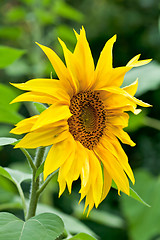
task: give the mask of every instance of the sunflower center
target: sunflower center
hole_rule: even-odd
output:
[[[75,140],[80,142],[83,146],[89,149],[93,149],[94,146],[96,146],[103,134],[103,131],[105,127],[106,117],[103,101],[99,98],[99,93],[91,91],[88,91],[80,93],[72,97],[70,105],[70,110],[73,115],[68,119],[69,129],[70,132],[73,136]]]

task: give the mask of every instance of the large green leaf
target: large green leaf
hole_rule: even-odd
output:
[[[159,206],[160,200],[160,178],[152,176],[150,173],[143,169],[140,169],[135,172],[135,176],[136,180],[135,189],[137,192],[141,192],[142,196],[150,203],[151,207],[147,209],[144,205],[138,204],[137,203],[137,202],[132,199],[127,198],[127,196],[123,195],[120,202],[123,213],[127,222],[128,229],[129,239],[136,240],[140,240],[138,239],[144,240],[159,239],[160,233],[160,210]]]
[[[18,191],[21,198],[24,211],[25,215],[27,211],[27,208],[25,199],[23,191],[21,187],[21,183],[26,180],[31,179],[31,174],[28,174],[20,171],[14,170],[8,168],[4,168],[0,167],[0,175],[4,177],[13,182],[16,186]]]
[[[52,213],[44,213],[31,218],[27,221],[25,222],[21,220],[15,216],[9,213],[2,212],[1,214],[0,212],[0,239],[11,240],[27,240],[31,239],[38,240],[53,240],[57,239],[63,234],[64,230],[64,225],[60,217]]]
[[[37,211],[38,214],[46,212],[50,212],[55,214],[62,218],[63,221],[65,226],[65,229],[71,233],[71,234],[75,234],[83,232],[90,235],[95,236],[95,233],[84,224],[77,219],[72,216],[66,214],[56,209],[46,205],[42,204],[38,204]]]
[[[4,68],[11,64],[16,60],[22,56],[25,52],[25,50],[22,50],[13,48],[6,46],[0,46],[0,68]]]
[[[150,207],[150,205],[145,202],[136,192],[137,191],[133,190],[130,186],[130,195],[128,197],[134,198],[133,199],[138,201],[144,205],[148,207]],[[112,182],[112,186],[113,188],[118,189],[115,183],[114,182],[113,180]]]
[[[137,68],[135,68],[128,72],[125,76],[125,80],[123,85],[128,85],[136,80],[137,76],[139,80],[139,82],[138,89],[136,95],[138,96],[148,91],[157,89],[160,85],[160,64],[154,61],[144,66]]]
[[[13,210],[18,209],[23,209],[21,198],[17,196],[10,196],[10,199],[7,201],[3,203],[0,203],[0,211],[6,211],[4,210],[15,209]],[[8,196],[9,198],[9,194],[8,192]],[[6,196],[6,191],[5,194]],[[3,193],[4,195],[4,192]]]
[[[97,240],[95,238],[85,233],[80,233],[71,238],[68,239],[72,240]]]
[[[0,175],[4,176],[5,177],[11,181],[16,185],[18,185],[22,183],[22,182],[26,180],[31,179],[31,176],[33,175],[26,173],[16,170],[13,170],[9,168],[2,168],[0,165]]]

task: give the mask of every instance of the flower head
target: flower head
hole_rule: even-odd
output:
[[[28,91],[22,94],[11,102],[30,101],[44,103],[48,104],[48,108],[40,114],[21,121],[10,131],[15,134],[20,134],[27,133],[19,143],[14,147],[19,148],[36,148],[42,146],[51,146],[45,161],[44,168],[44,179],[55,170],[59,169],[58,176],[59,188],[60,186],[59,196],[63,193],[66,187],[66,185],[71,193],[72,183],[80,177],[81,181],[81,187],[80,192],[81,196],[80,201],[86,197],[85,204],[85,210],[88,205],[88,214],[95,204],[96,208],[107,195],[111,187],[112,180],[116,183],[119,193],[121,191],[129,195],[129,183],[127,175],[134,185],[135,180],[126,155],[121,146],[119,140],[123,143],[134,146],[135,144],[123,129],[127,126],[129,117],[126,111],[131,111],[135,114],[139,114],[140,110],[135,108],[139,105],[145,107],[151,106],[141,101],[134,97],[138,84],[138,80],[126,87],[121,88],[125,74],[134,67],[140,66],[149,63],[151,60],[139,60],[140,54],[131,59],[126,66],[115,68],[112,65],[112,51],[113,45],[116,40],[116,35],[107,41],[100,55],[96,68],[94,66],[94,62],[86,36],[84,28],[82,28],[79,35],[75,32],[77,43],[73,53],[68,50],[64,42],[59,39],[61,45],[63,49],[66,65],[61,60],[54,51],[47,47],[37,43],[47,56],[56,72],[59,80],[53,79],[33,79],[25,83],[19,84],[12,84],[17,88]]]

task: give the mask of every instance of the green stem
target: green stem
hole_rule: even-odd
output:
[[[37,194],[37,192],[39,188],[39,176],[38,176],[35,181],[36,172],[40,165],[42,164],[44,156],[45,150],[45,148],[41,147],[37,149],[36,157],[35,160],[35,164],[36,170],[33,170],[33,173],[31,186],[31,190],[29,204],[28,212],[27,213],[26,220],[34,216],[35,216],[37,204],[38,202],[39,194]]]
[[[23,152],[27,159],[30,166],[33,171],[36,171],[36,168],[33,162],[33,159],[32,158],[26,149],[22,148],[21,149],[22,153]]]
[[[45,188],[48,184],[54,175],[58,170],[56,170],[56,171],[49,175],[45,182],[40,186],[37,192],[38,197]]]

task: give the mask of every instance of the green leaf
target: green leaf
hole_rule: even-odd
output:
[[[144,201],[135,191],[136,190],[133,190],[130,186],[130,197],[131,197],[136,200],[140,202],[144,205],[148,207],[152,207]]]
[[[130,186],[130,195],[127,197],[130,197],[140,202],[144,205],[148,207],[150,207],[150,205],[145,202],[135,191],[136,190],[133,190]],[[115,183],[114,182],[113,180],[112,183],[112,187],[116,189],[118,189]]]
[[[0,83],[0,106],[2,106],[2,105],[9,110],[13,111],[17,111],[19,109],[20,105],[19,103],[11,104],[9,103],[15,98],[16,98],[20,91],[16,89],[9,85],[10,86]]]
[[[18,113],[17,112],[20,106],[20,104],[18,103],[12,104],[8,104],[18,95],[19,91],[16,90],[10,86],[4,85],[5,84],[0,84],[0,113],[1,111],[0,117],[0,121],[1,123],[5,123],[14,124],[23,119],[23,117]]]
[[[44,166],[44,161],[37,170],[36,172],[35,179],[36,180],[39,175],[43,172]]]
[[[12,195],[9,200],[10,201],[5,201],[4,203],[0,203],[0,211],[3,211],[7,209],[7,210],[10,209],[18,209],[22,210],[23,208],[22,203],[20,197],[16,196],[12,197]]]
[[[45,104],[39,103],[34,102],[34,104],[33,102],[34,106],[39,113],[41,113],[48,108],[44,105]]]
[[[143,169],[138,169],[135,173],[136,182],[135,185],[135,189],[137,192],[141,192],[141,193],[146,200],[150,203],[151,207],[152,208],[147,208],[143,205],[139,204],[135,201],[131,199],[130,199],[125,195],[120,199],[120,203],[122,211],[127,223],[129,239],[136,240],[140,240],[138,239],[144,240],[159,239],[160,233],[160,210],[159,206],[160,200],[160,177],[154,176],[150,173],[147,171]]]
[[[0,68],[4,68],[11,64],[16,60],[22,56],[25,52],[25,50],[22,50],[13,48],[6,46],[0,46]]]
[[[12,184],[11,181],[4,177],[0,175],[0,189],[2,189],[10,194],[14,194],[13,195],[18,192],[17,191],[15,184]],[[3,194],[0,194],[1,198],[0,196],[0,202],[1,202],[3,198]]]
[[[85,233],[80,233],[71,238],[68,239],[70,239],[73,240],[71,239],[76,240],[95,240],[97,239]]]
[[[4,168],[0,166],[0,175],[4,176],[5,177],[14,183],[16,186],[20,184],[24,181],[30,179],[31,179],[31,174],[25,173],[17,170],[13,170],[9,168]]]
[[[23,120],[24,117],[18,113],[14,111],[9,110],[4,106],[0,106],[0,113],[1,111],[0,118],[0,123],[4,123],[13,124],[13,125],[22,120]]]
[[[0,146],[9,145],[15,143],[17,140],[18,139],[12,138],[0,137]]]
[[[70,215],[68,215],[54,208],[47,205],[41,204],[39,203],[37,207],[37,212],[38,214],[42,213],[47,212],[53,213],[59,216],[63,220],[65,227],[65,229],[71,233],[71,234],[75,234],[83,232],[90,235],[95,236],[96,234],[83,223],[77,219]]]
[[[139,82],[138,89],[136,95],[138,96],[143,94],[148,91],[157,89],[159,87],[160,83],[160,64],[154,61],[144,66],[137,68],[135,68],[128,72],[125,76],[125,80],[123,84],[123,86],[128,85],[136,80],[137,76],[139,80]]]
[[[12,137],[12,136],[11,132],[10,134],[11,126],[5,125],[0,125],[0,137]]]
[[[54,214],[50,213],[44,213],[31,218],[25,222],[21,220],[15,216],[9,213],[2,212],[1,214],[0,212],[0,235],[1,239],[10,240],[18,240],[16,239],[23,240],[21,239],[26,240],[32,239],[37,240],[54,240],[61,236],[63,234],[64,230],[64,225],[62,221],[59,217]]]
[[[25,180],[31,179],[31,174],[29,174],[15,170],[10,169],[8,168],[4,168],[0,167],[0,175],[8,179],[13,182],[16,186],[18,191],[21,198],[24,211],[25,215],[27,211],[27,210],[24,194],[20,184]]]

